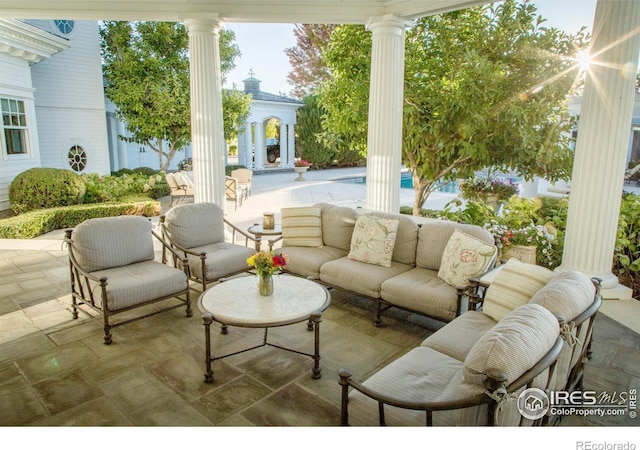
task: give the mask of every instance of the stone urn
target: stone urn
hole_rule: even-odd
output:
[[[305,179],[303,176],[303,175],[308,169],[308,167],[294,167],[294,171],[298,174],[298,177],[293,181],[304,181]]]

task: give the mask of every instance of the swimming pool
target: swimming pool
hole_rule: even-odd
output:
[[[413,185],[411,172],[401,171],[400,187],[404,189],[413,189]],[[438,192],[458,194],[459,193],[458,182],[456,181],[452,181],[442,186],[437,190]],[[358,177],[356,178],[351,178],[343,180],[345,182],[360,184],[366,184],[366,177]],[[523,180],[521,177],[509,176],[503,176],[501,177],[511,181],[516,184],[521,184]]]

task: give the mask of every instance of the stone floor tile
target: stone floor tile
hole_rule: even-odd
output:
[[[254,404],[274,392],[263,384],[249,376],[244,375],[222,385],[215,390],[203,396],[193,403],[194,407],[214,424],[221,424],[228,420],[239,412]],[[241,422],[242,427],[251,422],[242,417]]]
[[[107,398],[103,396],[78,405],[61,413],[36,422],[37,426],[57,426],[70,427],[74,426],[93,427],[102,427],[106,426],[115,427],[125,427],[134,425],[122,412],[122,411],[110,402]]]
[[[79,404],[82,404],[97,398],[103,395],[102,391],[93,383],[87,381],[78,373],[73,373],[56,379],[49,379],[33,385],[35,391],[50,414],[54,415],[70,409]]]
[[[258,426],[333,426],[339,425],[340,419],[340,410],[338,406],[328,402],[317,395],[305,389],[294,383],[286,386],[264,399],[256,403],[241,414],[252,423]]]

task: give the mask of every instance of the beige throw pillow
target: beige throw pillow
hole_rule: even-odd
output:
[[[487,290],[483,306],[483,312],[495,321],[499,321],[516,308],[529,302],[536,293],[554,277],[554,272],[544,267],[521,262],[515,258],[511,258],[502,266]]]
[[[495,259],[497,252],[497,247],[493,245],[465,233],[458,229],[456,229],[450,238],[443,252],[438,277],[454,287],[467,284],[469,278],[478,276],[487,271]]]
[[[283,247],[291,246],[302,247],[323,247],[322,233],[321,210],[319,207],[290,207],[281,209],[281,225],[283,240]]]
[[[349,259],[390,268],[399,225],[399,220],[395,219],[367,216],[358,216],[351,239],[350,251],[348,255]]]

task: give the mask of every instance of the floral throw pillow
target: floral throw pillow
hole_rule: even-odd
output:
[[[370,264],[379,265],[385,267],[391,267],[391,262],[399,225],[399,220],[366,216],[359,216],[354,227],[348,258],[354,260]]]
[[[478,276],[484,273],[491,265],[494,261],[497,253],[497,248],[494,244],[489,244],[485,242],[456,229],[450,238],[443,253],[440,268],[437,276],[454,287],[467,284],[469,278]]]

